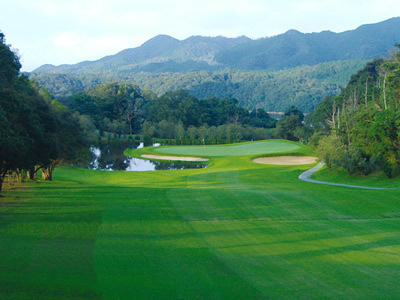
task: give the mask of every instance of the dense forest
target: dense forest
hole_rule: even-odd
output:
[[[367,175],[378,170],[382,170],[390,178],[399,174],[400,170],[400,52],[396,52],[390,59],[377,59],[368,63],[361,71],[351,77],[349,83],[339,96],[326,98],[309,117],[309,121],[316,132],[312,139],[319,153],[329,168],[342,168],[349,174],[362,174]]]
[[[19,180],[24,181],[28,171],[32,179],[40,168],[45,179],[51,180],[52,172],[56,166],[62,163],[75,161],[79,152],[87,151],[87,142],[86,135],[81,127],[79,119],[70,112],[67,108],[51,98],[46,92],[42,94],[37,84],[28,80],[26,76],[20,74],[19,70],[21,66],[18,58],[6,43],[4,34],[0,32],[0,192],[6,174],[10,173],[9,180],[13,182],[16,173]]]
[[[64,104],[87,120],[84,127],[98,129],[101,135],[105,132],[112,133],[119,136],[129,134],[141,134],[147,139],[157,138],[168,139],[175,139],[178,143],[199,140],[210,143],[258,139],[264,139],[268,137],[267,128],[275,127],[276,122],[262,109],[251,111],[240,106],[237,100],[230,98],[223,98],[211,97],[203,99],[199,99],[183,90],[173,91],[168,92],[159,97],[147,89],[142,91],[138,86],[130,84],[108,83],[106,84],[98,85],[82,93],[78,93],[64,99]]]
[[[159,96],[169,91],[184,89],[189,93],[199,98],[215,97],[224,98],[234,98],[238,100],[240,105],[252,110],[261,108],[267,111],[285,111],[293,105],[305,112],[310,112],[327,95],[336,96],[347,83],[351,75],[363,67],[367,61],[352,60],[354,61],[339,61],[323,63],[313,66],[304,66],[273,72],[252,72],[225,70],[210,72],[206,71],[182,73],[153,73],[149,72],[133,73],[62,74],[44,73],[30,73],[30,78],[36,81],[58,99],[62,99],[78,92],[82,92],[99,84],[110,82],[137,84],[141,89],[153,91]]]

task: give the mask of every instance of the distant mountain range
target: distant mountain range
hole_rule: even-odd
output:
[[[400,18],[396,17],[380,23],[368,25],[363,25],[356,29],[340,33],[335,33],[328,31],[317,33],[304,34],[295,30],[291,30],[283,34],[270,38],[266,38],[244,43],[222,51],[216,54],[215,59],[218,63],[228,66],[235,69],[255,70],[270,69],[274,70],[295,67],[301,65],[313,65],[329,61],[358,60],[370,59],[383,56],[387,54],[388,50],[393,49],[395,44],[400,42]]]
[[[159,35],[149,40],[139,47],[124,50],[114,55],[107,56],[97,61],[87,61],[72,65],[63,65],[56,67],[52,65],[43,65],[32,72],[57,73],[85,73],[102,72],[106,71],[111,72],[132,72],[149,71],[153,72],[164,71],[191,71],[201,69],[214,69],[217,64],[214,60],[214,56],[221,51],[231,48],[237,45],[251,41],[251,39],[244,37],[234,38],[193,36],[181,41],[167,35]]]
[[[293,30],[273,37],[252,40],[244,36],[236,38],[194,36],[181,41],[166,35],[156,36],[139,47],[124,50],[114,55],[107,56],[95,61],[87,61],[72,65],[44,65],[33,71],[30,77],[46,88],[57,98],[64,99],[74,93],[81,92],[98,84],[109,82],[124,82],[137,84],[140,88],[149,89],[160,95],[166,91],[183,89],[200,98],[212,96],[234,98],[238,99],[240,104],[250,109],[263,108],[269,111],[284,111],[293,104],[309,113],[326,95],[335,96],[345,87],[351,75],[357,72],[369,60],[387,55],[396,43],[400,43],[400,18],[396,17],[379,23],[361,26],[354,30],[338,33],[328,31],[306,34]]]
[[[36,69],[32,73],[86,73],[109,72],[190,72],[204,70],[208,71],[224,69],[247,70],[279,70],[304,65],[315,65],[323,62],[349,60],[364,60],[383,56],[400,41],[400,16],[379,23],[361,26],[357,29],[339,33],[325,31],[318,33],[304,33],[294,30],[272,37],[252,40],[244,36],[236,38],[193,36],[181,41],[166,35],[159,35],[149,40],[139,47],[124,50],[114,55],[107,56],[95,61],[86,61],[72,65],[44,65]]]

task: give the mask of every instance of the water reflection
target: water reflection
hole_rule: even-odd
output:
[[[192,169],[203,168],[209,166],[206,164],[187,162],[181,163],[183,162],[175,163],[154,161],[143,159],[128,157],[123,154],[124,150],[129,147],[119,144],[101,144],[103,145],[92,146],[90,150],[92,154],[92,159],[88,166],[89,169],[111,171],[119,171],[123,170],[128,171],[144,171],[167,170]],[[143,143],[131,145],[132,149],[144,147]],[[153,144],[153,146],[160,146],[160,144]]]

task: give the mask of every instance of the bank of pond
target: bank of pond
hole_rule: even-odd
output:
[[[90,159],[79,162],[76,166],[93,170],[114,171],[129,171],[140,172],[145,171],[168,170],[193,169],[204,168],[209,165],[205,163],[176,161],[177,162],[169,161],[165,161],[153,160],[131,157],[124,154],[126,149],[139,149],[144,147],[144,142],[127,145],[124,143],[98,144],[90,147]],[[159,143],[155,143],[148,146],[157,147],[162,145]]]

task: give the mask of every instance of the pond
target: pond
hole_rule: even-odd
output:
[[[92,158],[88,165],[83,167],[95,170],[116,171],[138,171],[136,172],[145,171],[168,170],[193,169],[204,168],[209,165],[203,163],[183,162],[162,162],[136,158],[125,156],[124,153],[127,147],[126,145],[116,144],[106,144],[104,145],[91,146],[90,150],[92,154]],[[143,148],[143,142],[132,146],[128,148],[136,149]],[[159,146],[159,144],[154,144],[151,146]]]

